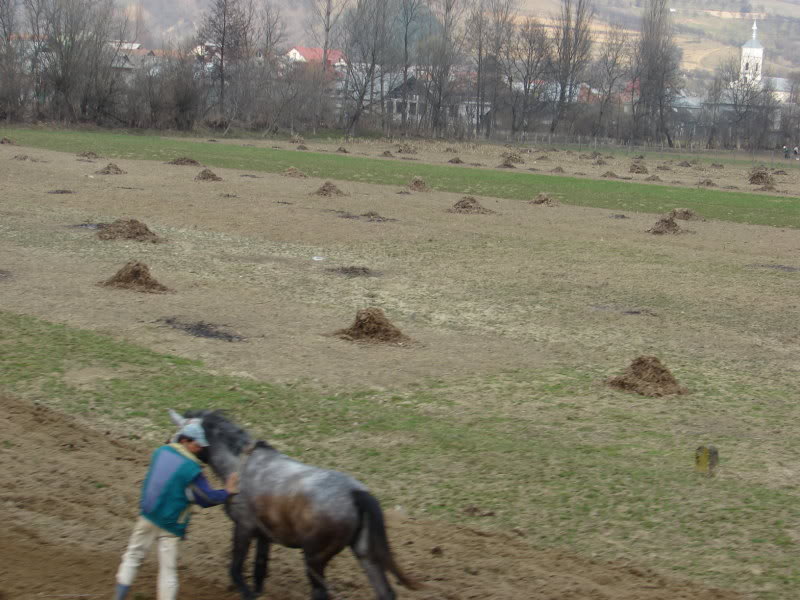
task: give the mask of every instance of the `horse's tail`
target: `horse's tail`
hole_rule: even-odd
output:
[[[413,590],[424,589],[424,585],[405,574],[396,563],[388,541],[383,512],[377,499],[365,490],[354,490],[352,493],[355,505],[361,517],[361,526],[360,535],[366,527],[368,553],[371,559],[373,560],[385,570],[390,572],[397,578],[399,583],[405,587]]]

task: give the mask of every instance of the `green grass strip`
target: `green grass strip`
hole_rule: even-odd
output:
[[[677,207],[689,208],[708,218],[744,223],[800,228],[800,203],[794,198],[694,188],[663,186],[608,180],[593,180],[518,171],[505,171],[326,153],[273,149],[124,133],[61,131],[34,129],[1,129],[3,135],[10,137],[21,145],[67,152],[93,151],[107,157],[164,161],[181,156],[189,156],[208,166],[277,173],[292,165],[313,177],[398,186],[407,184],[413,176],[423,177],[431,188],[442,191],[523,200],[528,200],[543,190],[555,195],[567,204],[636,212],[661,213]],[[748,185],[743,181],[733,183]]]

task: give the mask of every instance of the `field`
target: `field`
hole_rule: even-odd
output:
[[[605,167],[580,156],[582,150],[538,148],[513,169],[495,169],[507,147],[419,142],[411,155],[386,142],[346,143],[307,141],[307,152],[286,141],[211,141],[30,129],[0,131],[18,145],[0,145],[0,387],[4,410],[0,418],[0,513],[9,530],[0,540],[0,590],[8,599],[107,593],[136,510],[136,498],[149,451],[169,433],[165,408],[227,408],[237,420],[294,457],[351,473],[368,484],[390,513],[390,533],[400,564],[432,586],[427,592],[400,592],[403,598],[795,599],[800,578],[795,556],[798,541],[796,395],[800,214],[796,202],[800,181],[796,164],[778,164],[777,193],[754,193],[746,178],[751,163],[714,156],[683,168],[681,156],[645,156],[644,163],[666,186],[627,172],[633,158],[616,152]],[[197,515],[182,555],[184,592],[193,599],[235,598],[226,588],[228,523],[220,510]],[[615,391],[604,383],[639,355],[657,355],[690,393],[655,398]],[[403,345],[360,344],[333,336],[368,305],[378,307],[414,341]],[[297,551],[277,549],[268,598],[296,599],[308,594]],[[96,285],[131,260],[144,261],[169,293],[144,294]],[[162,243],[99,239],[93,224],[136,217],[166,240]],[[369,598],[366,581],[347,555],[329,569],[336,598]],[[679,221],[687,234],[659,236],[645,233],[662,211],[687,207],[709,220]],[[702,443],[718,446],[722,462],[714,479],[693,473],[694,449]],[[181,155],[195,158],[223,178],[218,183],[193,180],[201,168],[163,164]],[[460,214],[448,210],[468,192],[492,213]],[[142,574],[135,592],[142,600],[154,597],[153,569]],[[328,178],[346,193],[328,198],[312,194]],[[223,338],[195,337],[179,327],[200,323]],[[435,189],[398,194],[415,174]],[[366,266],[371,276],[349,278],[336,269]],[[554,196],[555,206],[528,204],[540,190]],[[127,173],[118,176],[95,173],[112,160]],[[297,179],[279,174],[290,165],[312,176]],[[53,577],[43,578],[33,559],[48,561]],[[631,181],[597,178],[608,168]],[[718,189],[697,188],[699,178],[712,178]],[[92,150],[103,158],[78,158],[75,153]],[[458,155],[466,165],[447,164]]]

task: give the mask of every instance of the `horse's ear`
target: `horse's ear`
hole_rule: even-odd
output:
[[[169,414],[172,421],[176,426],[181,427],[186,423],[186,419],[172,409],[169,409]]]

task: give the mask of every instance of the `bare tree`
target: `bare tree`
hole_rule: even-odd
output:
[[[214,77],[219,83],[218,101],[217,105],[222,123],[228,122],[228,113],[226,105],[229,72],[240,61],[249,57],[253,51],[256,11],[253,0],[213,0],[209,10],[204,16],[199,32],[199,38],[202,45],[206,46]]]
[[[127,22],[118,12],[113,0],[24,0],[32,42],[30,51],[33,76],[36,82],[37,102],[42,101],[47,104],[53,117],[62,120],[74,120],[99,116],[111,116],[111,103],[114,95],[120,93],[120,75],[115,67],[119,58],[120,42],[109,43],[113,40],[123,40],[127,32]]]
[[[0,119],[13,120],[21,117],[24,91],[22,57],[23,40],[19,39],[19,0],[0,0]]]
[[[467,5],[466,0],[431,0],[429,7],[434,18],[430,20],[425,40],[420,44],[420,56],[426,72],[425,91],[428,100],[430,124],[434,134],[442,134],[446,130],[448,121],[448,109],[453,98],[453,68],[460,60],[465,38],[465,30],[463,26],[463,19]]]
[[[516,0],[489,0],[488,6],[489,12],[489,52],[490,60],[487,80],[489,95],[489,103],[491,110],[489,118],[485,120],[485,137],[490,137],[497,115],[500,111],[499,95],[503,84],[503,78],[504,72],[502,60],[511,45],[515,27],[514,22],[516,15]]]
[[[411,65],[412,40],[415,38],[418,23],[420,8],[425,5],[423,0],[399,0],[399,21],[402,32],[402,116],[401,114],[403,132],[407,132],[408,122],[408,91],[409,72]]]
[[[638,87],[638,98],[634,103],[634,119],[639,123],[645,123],[647,133],[653,135],[655,139],[665,138],[671,148],[673,144],[669,123],[672,105],[680,86],[680,72],[681,52],[674,41],[674,33],[667,0],[647,0],[642,18],[640,41],[636,50],[633,69],[635,82]]]
[[[475,127],[476,133],[483,129],[482,121],[485,110],[485,87],[484,76],[488,45],[489,19],[486,8],[487,0],[476,0],[471,6],[466,22],[468,44],[473,57],[476,73],[475,94],[477,102],[477,107],[475,117]]]
[[[558,86],[558,96],[550,129],[551,133],[555,131],[564,114],[567,104],[573,101],[582,75],[591,58],[592,39],[591,28],[594,12],[591,0],[561,0],[561,10],[555,21],[553,69],[555,82]]]
[[[316,95],[316,105],[313,124],[315,131],[321,117],[322,98],[328,89],[330,79],[328,75],[329,65],[329,56],[332,42],[337,34],[336,28],[342,15],[351,0],[307,0],[308,18],[306,24],[307,30],[311,37],[322,49],[322,62],[318,74],[319,79],[317,87],[318,91]]]
[[[758,110],[766,98],[761,82],[741,76],[739,60],[732,57],[721,62],[717,68],[717,77],[724,87],[721,97],[726,109],[726,116],[735,134],[735,143],[737,148],[741,147],[743,140],[750,143]]]
[[[508,48],[505,60],[512,114],[512,132],[527,131],[531,124],[532,117],[543,104],[542,100],[547,88],[546,80],[551,67],[552,55],[552,41],[545,28],[537,19],[527,18],[517,30]]]
[[[375,103],[374,93],[376,82],[380,80],[380,70],[382,54],[387,44],[387,30],[386,3],[382,0],[356,0],[352,9],[345,14],[341,30],[341,39],[347,67],[346,82],[345,110],[346,114],[345,131],[347,135],[352,135],[359,120],[366,109]]]
[[[599,92],[600,102],[596,121],[592,130],[594,136],[599,135],[603,130],[604,120],[613,102],[629,79],[632,56],[632,42],[627,31],[621,25],[611,25],[607,32],[600,54],[593,70],[594,75],[593,80]]]
[[[715,147],[717,139],[722,111],[722,104],[726,90],[730,83],[718,70],[707,90],[703,110],[703,120],[708,129],[708,134],[706,142],[706,148],[711,149]]]

